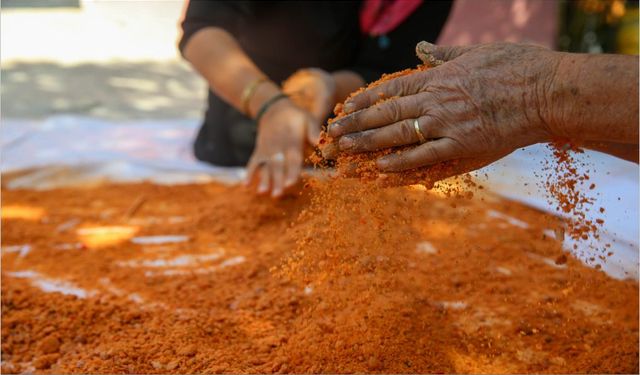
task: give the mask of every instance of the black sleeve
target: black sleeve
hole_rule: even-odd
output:
[[[221,1],[189,0],[184,17],[181,24],[183,34],[179,42],[179,48],[182,54],[189,39],[198,31],[207,27],[220,27],[232,33],[241,15],[250,10],[250,4],[242,1]]]
[[[377,80],[383,75],[381,74],[388,73],[381,69],[377,69],[369,67],[359,66],[354,66],[346,69],[352,71],[360,75],[367,84]]]
[[[383,73],[391,73],[409,68],[413,68],[422,63],[415,54],[415,47],[417,43],[423,40],[435,42],[446,22],[452,5],[452,1],[430,1],[424,3],[398,27],[386,35],[386,43],[381,43],[380,37],[362,36],[360,46],[355,61],[350,69],[360,74],[367,83],[377,80]]]

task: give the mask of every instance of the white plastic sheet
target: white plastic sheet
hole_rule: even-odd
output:
[[[3,120],[1,128],[2,159],[1,170],[3,174],[30,171],[10,180],[6,186],[13,189],[21,187],[43,189],[107,180],[121,182],[130,182],[146,180],[168,184],[210,181],[214,179],[226,182],[237,182],[243,175],[243,168],[221,168],[197,161],[192,155],[191,145],[200,122],[193,120],[140,121],[116,123],[90,118],[73,116],[56,116],[41,121]]]

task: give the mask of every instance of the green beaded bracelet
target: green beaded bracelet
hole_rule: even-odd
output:
[[[260,119],[261,119],[269,108],[275,103],[279,100],[284,98],[288,98],[288,95],[281,93],[274,96],[268,100],[264,103],[263,103],[258,112],[255,119],[256,124],[259,124]]]

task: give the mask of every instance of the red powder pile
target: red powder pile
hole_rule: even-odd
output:
[[[399,187],[383,189],[362,186],[355,178],[330,182],[308,181],[305,189],[280,201],[265,200],[240,187],[217,185],[156,186],[149,184],[113,185],[83,189],[59,189],[45,192],[20,190],[2,192],[2,369],[5,374],[32,371],[48,373],[272,373],[365,372],[396,373],[453,372],[636,373],[638,369],[638,282],[613,280],[599,271],[586,267],[562,251],[560,242],[544,234],[559,225],[555,217],[485,193],[472,200],[442,196],[416,188]],[[186,235],[186,241],[155,244],[129,238],[158,235]]]

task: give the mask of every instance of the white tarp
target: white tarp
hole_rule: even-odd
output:
[[[31,172],[9,182],[6,187],[13,188],[25,187],[43,189],[103,179],[121,182],[148,180],[160,183],[184,183],[210,180],[214,177],[226,181],[237,181],[243,174],[242,168],[221,168],[197,161],[192,155],[191,144],[199,123],[193,120],[144,121],[122,122],[115,123],[91,118],[71,116],[56,116],[40,121],[14,120],[3,120],[0,129],[2,152],[2,174],[27,170]]]
[[[164,184],[215,181],[234,183],[244,176],[244,169],[215,167],[198,161],[192,156],[192,143],[199,125],[198,120],[181,120],[114,122],[74,116],[55,116],[41,121],[19,120],[3,120],[0,129],[2,152],[1,172],[5,175],[10,172],[13,178],[4,184],[9,188],[24,188],[43,189],[102,181],[129,182],[146,180]],[[614,255],[605,262],[598,261],[608,273],[616,277],[638,277],[638,216],[639,176],[638,165],[596,152],[586,152],[575,157],[589,169],[590,183],[596,183],[596,189],[588,193],[596,199],[588,215],[589,219],[603,218],[605,222],[599,242],[577,243],[583,254],[591,249],[602,249],[605,243],[611,244]],[[556,214],[555,207],[549,202],[534,173],[542,174],[543,160],[552,160],[549,150],[543,145],[536,145],[518,151],[482,170],[478,174],[489,189],[504,196]],[[571,249],[574,243],[566,238],[564,247]],[[604,216],[598,212],[599,206],[606,209]],[[485,173],[489,176],[486,181],[482,177]]]

